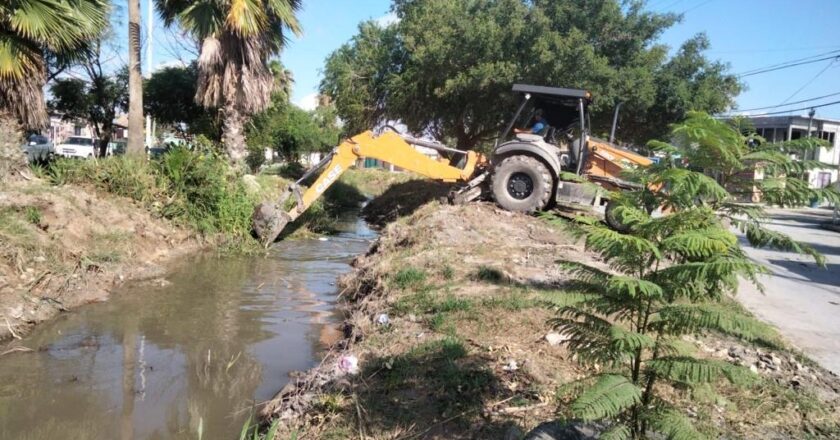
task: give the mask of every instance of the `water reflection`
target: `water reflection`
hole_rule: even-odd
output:
[[[205,439],[234,439],[254,404],[268,398],[288,381],[288,371],[312,367],[338,321],[333,314],[336,276],[348,270],[349,259],[365,250],[374,234],[359,221],[346,223],[346,231],[326,241],[314,240],[283,242],[273,248],[271,258],[196,258],[179,264],[167,287],[129,286],[107,303],[91,305],[41,327],[21,344],[38,350],[32,353],[18,353],[0,358],[0,439],[105,438],[136,439],[195,439],[202,424]]]

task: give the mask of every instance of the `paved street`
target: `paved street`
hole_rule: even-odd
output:
[[[771,210],[770,228],[790,235],[797,240],[809,244],[827,257],[827,269],[820,268],[809,258],[790,253],[757,249],[744,245],[748,256],[770,268],[772,274],[761,278],[766,290],[764,295],[748,283],[743,281],[737,298],[758,317],[776,326],[788,340],[826,368],[840,375],[840,233],[819,228],[819,223],[830,220],[832,211],[823,209],[800,209],[796,210]]]

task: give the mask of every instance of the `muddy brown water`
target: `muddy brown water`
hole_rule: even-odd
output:
[[[30,353],[15,353],[0,357],[0,439],[199,439],[237,439],[256,402],[267,400],[288,382],[290,371],[307,369],[317,364],[325,347],[339,336],[337,315],[335,311],[337,277],[349,270],[350,259],[366,250],[375,234],[355,217],[341,223],[342,232],[327,239],[284,241],[273,246],[269,257],[239,258],[196,257],[177,264],[164,286],[141,284],[124,286],[107,302],[87,306],[38,327],[29,337],[14,343],[37,350]]]

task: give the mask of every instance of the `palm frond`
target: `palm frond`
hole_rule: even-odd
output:
[[[582,393],[571,405],[571,410],[574,417],[587,421],[597,420],[614,417],[641,401],[641,389],[629,381],[626,377],[618,375],[604,375],[599,377],[597,382],[593,386]]]

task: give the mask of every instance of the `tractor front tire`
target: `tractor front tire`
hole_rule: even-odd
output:
[[[544,209],[549,203],[552,197],[553,183],[552,176],[547,167],[540,161],[530,156],[522,155],[515,155],[504,158],[495,168],[492,177],[491,186],[495,201],[504,209],[517,212],[534,212]]]
[[[618,232],[623,233],[627,233],[630,231],[631,227],[620,219],[615,211],[621,205],[611,199],[606,205],[605,210],[605,221],[610,228]]]

